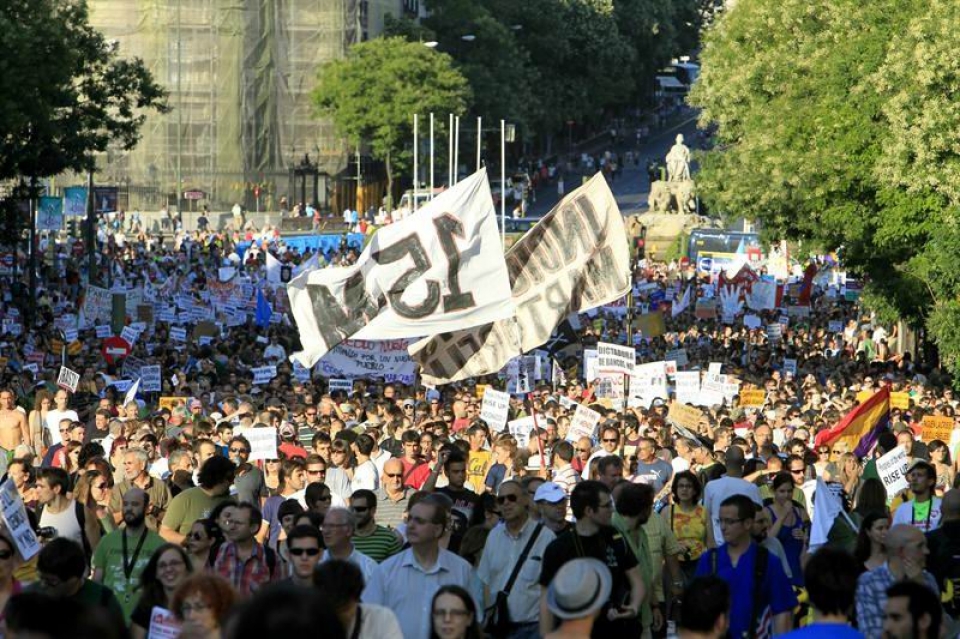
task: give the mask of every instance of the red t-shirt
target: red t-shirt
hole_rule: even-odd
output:
[[[300,446],[292,442],[283,442],[278,447],[278,451],[282,452],[287,458],[299,457],[306,459],[307,455],[307,451]]]
[[[400,458],[403,465],[404,479],[404,486],[413,488],[416,490],[420,490],[430,474],[430,464],[425,462],[411,462],[404,458]]]

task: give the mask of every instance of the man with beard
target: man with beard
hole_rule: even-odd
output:
[[[92,559],[93,580],[111,589],[117,595],[127,624],[139,598],[140,576],[155,550],[162,546],[165,542],[157,533],[147,528],[145,520],[149,504],[148,492],[134,486],[122,495],[122,518],[124,526],[104,536],[98,545]]]

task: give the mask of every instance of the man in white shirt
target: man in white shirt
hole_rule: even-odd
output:
[[[365,582],[369,582],[372,574],[378,565],[373,559],[356,550],[353,544],[352,539],[356,529],[356,518],[352,512],[345,508],[332,508],[325,514],[322,532],[326,549],[321,553],[318,564],[333,559],[349,561],[357,565],[361,570]]]
[[[602,457],[615,454],[619,450],[620,444],[620,434],[618,429],[614,426],[603,426],[601,432],[600,448],[592,454],[585,464],[582,473],[582,479],[586,480],[590,478],[590,465],[593,460]]]
[[[352,445],[352,449],[356,460],[351,486],[352,491],[363,489],[375,491],[379,488],[379,473],[377,467],[371,459],[371,454],[375,446],[375,442],[371,436],[366,434],[360,434]]]
[[[473,597],[478,610],[483,610],[481,589],[477,578],[470,564],[450,551],[440,548],[439,542],[444,535],[449,522],[451,504],[449,498],[438,494],[428,494],[410,507],[406,531],[406,537],[410,545],[408,549],[384,561],[374,572],[363,593],[363,602],[387,606],[396,613],[404,637],[419,638],[429,637],[431,612],[429,603],[439,588],[445,585],[458,585],[467,589]]]
[[[725,453],[726,476],[708,482],[704,490],[704,506],[707,510],[713,523],[714,531],[714,539],[719,540],[724,539],[719,523],[721,503],[727,498],[737,494],[745,495],[761,507],[763,504],[759,489],[756,485],[743,479],[743,469],[745,462],[745,454],[739,446],[730,446]]]
[[[58,444],[62,442],[59,429],[60,421],[67,419],[74,421],[79,421],[79,417],[76,411],[68,408],[68,402],[69,396],[67,390],[62,388],[57,391],[54,397],[56,408],[47,412],[45,425],[48,431],[51,444]]]

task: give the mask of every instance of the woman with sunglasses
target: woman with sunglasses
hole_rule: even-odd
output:
[[[102,471],[91,468],[78,480],[74,489],[75,497],[79,503],[85,504],[88,508],[96,513],[103,534],[109,533],[117,528],[113,512],[110,507],[111,493],[113,486],[113,479],[111,475],[105,475]]]
[[[223,540],[222,531],[213,519],[202,519],[194,522],[183,543],[192,565],[201,568],[206,568],[210,563],[213,548],[220,545]]]
[[[674,534],[683,551],[679,559],[686,584],[692,580],[700,557],[707,548],[713,545],[713,526],[708,524],[708,513],[705,507],[698,503],[702,492],[702,485],[696,474],[688,470],[676,474],[672,483],[672,503],[661,512],[661,516]]]
[[[140,598],[131,616],[131,639],[146,639],[154,607],[169,608],[173,593],[192,571],[193,562],[187,552],[179,546],[167,543],[160,547],[153,553],[140,578]]]

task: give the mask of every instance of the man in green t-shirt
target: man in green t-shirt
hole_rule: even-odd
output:
[[[208,517],[213,508],[220,503],[229,499],[229,489],[235,478],[236,466],[228,459],[221,456],[213,456],[205,461],[199,472],[198,478],[199,486],[185,490],[179,494],[171,501],[160,527],[160,535],[166,541],[177,544],[181,544],[195,521]]]
[[[125,619],[128,623],[139,598],[139,585],[140,577],[154,551],[166,542],[156,533],[147,528],[145,520],[149,505],[149,497],[147,492],[139,488],[130,488],[122,497],[122,512],[124,526],[106,535],[98,545],[92,559],[93,580],[110,588],[119,600]]]
[[[67,538],[57,537],[45,544],[38,557],[37,566],[39,577],[38,584],[30,589],[45,593],[54,598],[76,602],[86,609],[104,616],[106,621],[115,629],[115,636],[126,636],[127,631],[122,609],[116,597],[110,589],[98,583],[86,579],[87,564],[83,549],[79,544]],[[51,610],[51,614],[56,614],[56,610]]]

